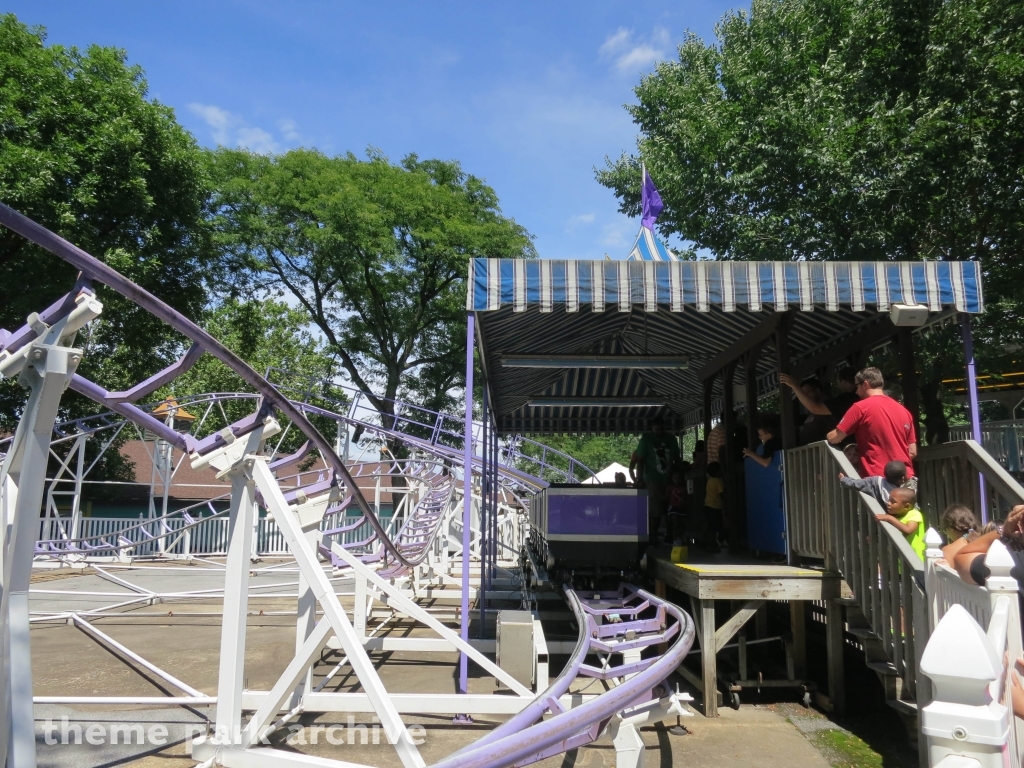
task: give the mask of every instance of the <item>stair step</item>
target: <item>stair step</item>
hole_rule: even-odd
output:
[[[855,598],[851,597],[849,598],[835,598],[834,602],[844,606],[859,606],[859,601]]]
[[[886,701],[889,706],[901,714],[908,715],[918,715],[918,707],[916,702],[899,699]]]
[[[876,662],[867,662],[866,665],[869,668],[882,675],[894,677],[898,677],[898,671],[896,667],[889,662],[881,661]]]

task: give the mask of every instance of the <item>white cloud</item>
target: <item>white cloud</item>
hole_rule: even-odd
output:
[[[238,146],[259,154],[273,154],[279,152],[280,148],[278,144],[268,132],[258,127],[240,127],[236,134],[236,142]]]
[[[619,249],[623,251],[620,255],[610,254],[613,258],[625,258],[626,254],[624,250],[632,245],[631,234],[635,235],[636,223],[624,217],[620,220],[608,223],[602,226],[600,244],[611,249]]]
[[[191,103],[188,108],[203,119],[210,128],[215,142],[220,145],[227,145],[229,141],[229,129],[233,121],[233,116],[227,111],[215,106]]]
[[[595,219],[595,214],[591,213],[585,214],[575,215],[570,218],[568,223],[571,226],[582,224],[591,224]]]
[[[298,130],[297,124],[294,120],[288,119],[283,119],[277,123],[283,137],[290,142],[302,142],[302,137]]]
[[[656,62],[668,58],[669,34],[665,28],[655,28],[649,38],[641,39],[635,35],[632,29],[620,28],[609,36],[599,48],[599,53],[603,59],[613,59],[615,68],[622,72],[634,72],[639,69],[646,69]]]
[[[268,131],[259,127],[248,125],[242,117],[214,105],[191,103],[187,108],[194,114],[201,118],[206,124],[215,143],[221,146],[231,146],[242,147],[256,153],[265,154],[277,153],[282,150],[281,143]],[[283,137],[290,142],[297,142],[299,138],[295,121],[283,120],[278,123]]]
[[[632,30],[620,27],[615,33],[607,38],[598,51],[604,56],[610,56],[615,54],[624,47],[629,45],[632,35]]]

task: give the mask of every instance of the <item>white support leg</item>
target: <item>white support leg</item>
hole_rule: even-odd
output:
[[[252,746],[256,745],[271,719],[279,712],[284,701],[304,674],[311,666],[314,659],[333,632],[329,621],[321,619],[304,643],[297,651],[295,656],[249,722],[244,731],[242,742],[243,746]],[[299,705],[293,704],[291,708]]]
[[[0,678],[0,755],[6,758],[8,768],[35,768],[36,762],[28,605],[28,594],[35,543],[39,533],[39,515],[43,499],[50,442],[61,396],[81,357],[81,350],[40,343],[29,345],[19,379],[21,384],[32,389],[10,450],[0,471],[0,486],[4,493],[3,507],[5,512],[4,540],[0,552],[0,628],[3,638],[3,661]]]
[[[636,726],[630,722],[620,726],[612,742],[616,751],[616,768],[646,768],[645,756],[643,740]]]
[[[355,573],[354,594],[354,629],[357,635],[360,639],[365,638],[366,634],[367,615],[368,609],[367,580],[365,575],[358,571]]]
[[[357,636],[326,575],[304,537],[301,525],[296,514],[288,505],[265,459],[257,457],[253,465],[253,477],[287,542],[301,571],[309,582],[324,612],[348,657],[352,668],[363,687],[395,748],[404,768],[423,768],[425,764],[366,652]]]
[[[244,672],[250,565],[254,520],[256,515],[255,484],[245,471],[246,458],[259,450],[265,429],[261,427],[249,434],[239,446],[233,449],[221,459],[214,459],[209,462],[219,469],[224,466],[232,481],[231,505],[228,526],[228,541],[226,562],[215,737],[217,743],[238,745],[241,737],[241,701],[244,682]]]

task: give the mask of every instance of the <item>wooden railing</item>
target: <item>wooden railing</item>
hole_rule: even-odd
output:
[[[974,440],[964,440],[922,449],[915,462],[919,481],[918,502],[930,526],[938,527],[939,518],[946,507],[954,503],[965,504],[979,514],[984,509],[987,519],[1002,519],[1013,505],[1024,504],[1024,490],[1014,477]]]
[[[874,519],[884,511],[874,498],[842,487],[837,474],[857,475],[844,455],[824,442],[785,451],[787,518],[791,556],[821,558],[827,567],[841,573],[903,682],[902,698],[915,700],[919,708],[921,730],[926,739],[928,766],[1008,766],[1021,767],[1019,744],[1024,746],[1024,731],[1012,715],[1010,683],[1014,661],[1022,656],[1018,582],[1010,572],[1015,562],[1002,544],[994,543],[985,560],[991,573],[985,587],[966,584],[941,558],[941,538],[932,527],[927,534],[926,564],[920,560],[897,530]],[[950,503],[963,503],[978,511],[984,498],[989,517],[1003,517],[1013,505],[1024,504],[1024,487],[974,441],[969,440],[923,449],[916,461],[919,504],[933,526]]]
[[[785,451],[784,461],[790,550],[793,555],[824,559],[826,567],[843,575],[871,629],[878,638],[902,682],[901,699],[919,700],[921,682],[918,673],[920,654],[929,633],[923,562],[894,527],[879,523],[875,518],[885,512],[874,498],[844,487],[839,482],[839,472],[853,477],[859,476],[844,455],[824,442]]]

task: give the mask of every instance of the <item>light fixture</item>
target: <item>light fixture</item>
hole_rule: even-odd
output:
[[[534,397],[527,402],[527,407],[600,407],[621,408],[644,407],[660,407],[665,405],[664,400],[658,398],[628,397],[619,398],[613,397]]]
[[[689,365],[689,358],[685,356],[647,355],[617,355],[603,354],[601,355],[505,355],[501,357],[501,366],[513,368],[607,368],[630,369],[686,369]]]

